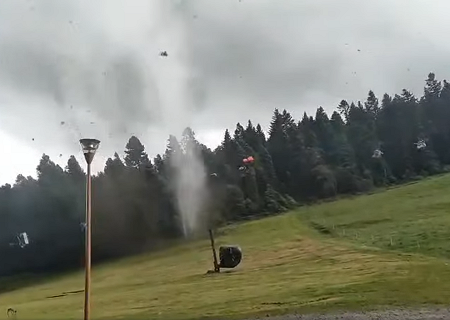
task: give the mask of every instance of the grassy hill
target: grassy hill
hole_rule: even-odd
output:
[[[95,319],[156,319],[243,318],[254,315],[341,309],[359,309],[389,306],[417,306],[425,304],[450,304],[450,201],[450,175],[445,175],[383,192],[301,208],[288,214],[224,228],[222,236],[217,239],[218,244],[239,244],[244,250],[244,262],[233,271],[216,275],[204,275],[212,266],[208,240],[181,245],[166,251],[132,258],[106,265],[96,266],[93,270],[92,312]],[[75,291],[83,290],[83,273],[76,273],[60,277],[0,295],[0,311],[14,306],[20,319],[82,319],[83,294]],[[75,292],[58,297],[64,292]]]

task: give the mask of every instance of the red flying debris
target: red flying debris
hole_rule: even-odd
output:
[[[246,158],[242,159],[243,165],[238,167],[238,170],[243,172],[243,176],[244,178],[245,174],[249,172],[250,168],[249,166],[253,164],[255,160],[253,156],[250,156]]]
[[[254,158],[253,156],[249,156],[249,157],[243,159],[243,163],[248,164],[249,164],[253,163],[255,159]]]

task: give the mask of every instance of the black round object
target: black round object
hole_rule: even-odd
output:
[[[238,246],[221,246],[219,249],[220,268],[233,268],[235,267],[241,262],[242,258],[242,251],[240,247]]]

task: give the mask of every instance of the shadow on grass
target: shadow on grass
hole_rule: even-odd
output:
[[[40,273],[35,274],[31,273],[19,274],[14,276],[10,276],[0,277],[0,295],[32,286],[38,285],[52,280],[56,280],[65,277],[68,273],[72,273],[76,270],[72,270],[70,271],[60,272],[56,274]]]
[[[0,276],[0,295],[25,288],[42,284],[48,282],[58,280],[65,277],[70,274],[76,273],[84,270],[84,268],[76,267],[70,267],[66,268],[62,267],[55,270],[55,269],[43,272],[21,272],[14,275],[10,275]],[[94,258],[93,267],[99,267],[103,265],[106,265],[112,262],[124,259],[133,259],[143,257],[147,259],[148,258],[145,254],[150,253],[154,254],[163,253],[167,248],[175,247],[182,242],[178,240],[168,240],[158,243],[150,248],[143,248],[137,252],[133,252],[127,255],[106,257]],[[74,292],[62,292],[61,295],[49,297],[47,298],[55,298],[65,296],[71,294],[76,294],[81,292],[78,290]]]

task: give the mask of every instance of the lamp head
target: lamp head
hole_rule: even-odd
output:
[[[90,165],[98,148],[99,147],[100,141],[96,139],[92,139],[87,138],[79,140],[82,147],[83,153],[87,163]]]

